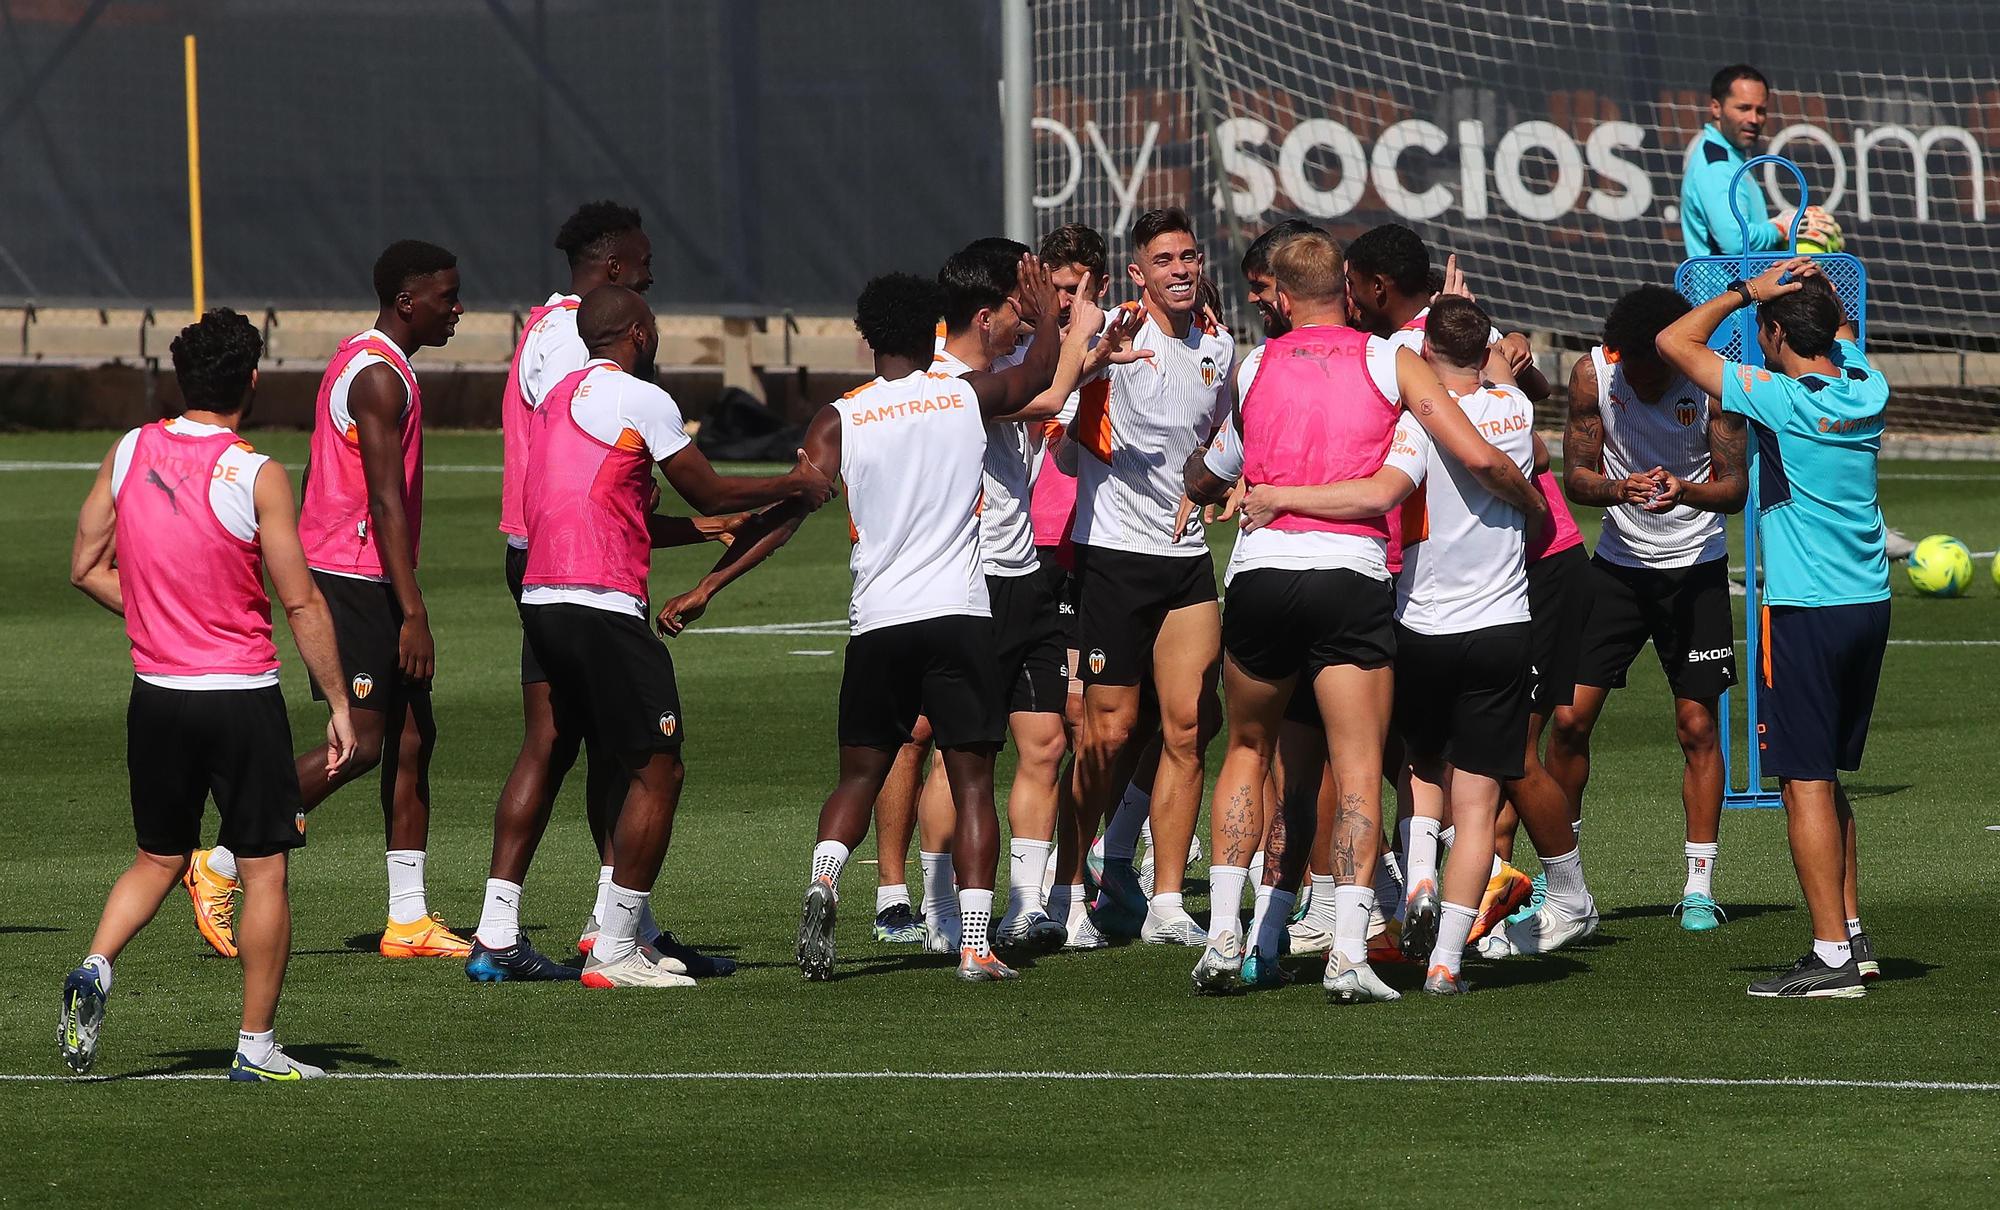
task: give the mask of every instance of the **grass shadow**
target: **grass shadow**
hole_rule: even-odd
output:
[[[1843,783],[1843,787],[1851,801],[1887,797],[1898,794],[1913,788],[1913,783],[1874,785],[1860,785]]]
[[[206,1072],[214,1072],[219,1079],[225,1077],[234,1057],[234,1050],[219,1048],[202,1048],[176,1051],[157,1052],[148,1057],[159,1062],[155,1066],[107,1078],[112,1080]],[[391,1070],[401,1068],[401,1063],[378,1056],[351,1043],[337,1042],[287,1045],[287,1052],[307,1063],[333,1070],[356,1068],[371,1070]]]
[[[1663,917],[1672,917],[1674,905],[1656,903],[1621,907],[1602,913],[1601,918],[1603,922]],[[1721,905],[1730,921],[1745,921],[1773,913],[1787,913],[1799,910],[1796,904],[1747,904],[1725,903]]]
[[[0,925],[0,935],[23,934],[47,934],[68,932],[66,928],[54,926],[24,925]]]

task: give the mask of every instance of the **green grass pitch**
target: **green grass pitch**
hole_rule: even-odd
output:
[[[1284,991],[1212,1001],[1190,995],[1192,951],[1144,946],[1034,960],[1016,985],[963,987],[940,959],[866,941],[873,867],[849,870],[838,980],[804,984],[790,954],[817,808],[832,776],[839,635],[690,634],[673,642],[688,726],[687,790],[656,899],[661,918],[687,938],[737,955],[745,970],[690,992],[605,994],[567,986],[473,986],[454,962],[386,962],[372,953],[386,904],[381,824],[371,779],[318,811],[292,874],[297,934],[279,1034],[296,1053],[346,1074],[478,1073],[495,1079],[336,1081],[295,1089],[230,1087],[224,1080],[240,990],[234,965],[208,955],[178,894],[120,962],[98,1069],[101,1074],[200,1073],[202,1080],[65,1082],[53,1037],[60,978],[82,957],[106,890],[131,853],[121,719],[131,675],[120,625],[67,587],[66,556],[87,473],[10,464],[101,459],[111,434],[0,437],[4,646],[0,690],[0,1204],[143,1202],[470,1205],[525,1202],[930,1205],[996,1198],[1040,1203],[1459,1202],[1497,1194],[1570,1202],[1992,1202],[2000,1109],[1994,896],[2000,840],[1988,766],[2000,705],[2000,597],[1982,559],[1969,600],[1914,600],[1899,572],[1891,648],[1866,767],[1852,782],[1861,815],[1864,911],[1886,975],[1860,1002],[1752,1002],[1743,985],[1803,950],[1808,932],[1776,811],[1728,814],[1716,887],[1733,921],[1714,935],[1683,935],[1667,913],[1682,875],[1678,761],[1664,681],[1646,654],[1600,728],[1584,854],[1605,923],[1591,944],[1545,959],[1471,965],[1472,997],[1345,1009],[1326,1005],[1312,977]],[[518,626],[502,584],[496,473],[438,470],[429,476],[423,578],[439,642],[431,902],[467,930],[479,914],[494,799],[518,743]],[[708,628],[841,619],[846,607],[845,543],[837,504],[709,612]],[[1982,551],[2000,544],[2000,465],[1889,464],[1882,489],[1891,520],[1913,536],[1948,531]],[[528,885],[524,922],[546,949],[565,953],[588,907],[595,864],[580,813],[581,776],[566,791]],[[497,435],[434,434],[433,467],[497,464]],[[714,547],[658,557],[655,594],[674,592],[713,559]],[[313,736],[324,720],[284,639],[295,733]],[[1785,1079],[1983,1083],[1983,1088],[1773,1085]],[[516,1079],[521,1073],[708,1073],[690,1079]],[[259,442],[298,471],[304,439],[264,433]],[[1686,1077],[1697,1084],[1540,1082],[1528,1078]],[[746,1073],[900,1073],[881,1078],[749,1079]],[[1257,1082],[1225,1073],[1384,1077]],[[917,1078],[978,1071],[1023,1073],[987,1080]]]

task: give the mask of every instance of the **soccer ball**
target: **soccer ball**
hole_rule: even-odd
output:
[[[1907,562],[1907,572],[1911,585],[1921,596],[1956,597],[1962,595],[1970,585],[1974,570],[1971,553],[1964,543],[1954,537],[1939,534],[1926,537],[1918,542]],[[2000,573],[1996,573],[1996,580],[2000,580]]]

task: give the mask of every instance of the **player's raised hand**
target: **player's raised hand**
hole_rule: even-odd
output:
[[[1759,304],[1803,289],[1804,277],[1820,272],[1811,258],[1802,256],[1775,263],[1747,284],[1753,300]]]
[[[796,495],[811,509],[816,509],[830,499],[834,493],[831,477],[820,469],[809,457],[804,448],[798,448],[796,464],[790,474],[796,486]]]
[[[1209,505],[1204,510],[1204,523],[1209,524],[1225,523],[1235,519],[1239,516],[1246,484],[1239,479],[1231,488],[1220,505]]]
[[[326,775],[331,778],[352,759],[357,748],[357,742],[350,712],[344,704],[330,715],[327,728]]]
[[[1038,326],[1044,318],[1052,318],[1060,314],[1060,294],[1049,273],[1036,256],[1030,253],[1022,256],[1019,267],[1016,294],[1016,305],[1022,320],[1031,326]],[[1082,301],[1080,287],[1078,303]]]
[[[1144,311],[1137,308],[1121,308],[1088,354],[1083,368],[1085,377],[1092,375],[1106,365],[1123,365],[1153,358],[1152,351],[1132,348],[1130,343],[1147,320]],[[1073,331],[1075,321],[1073,310]]]
[[[1459,267],[1455,253],[1447,257],[1443,286],[1437,297],[1455,296],[1476,302],[1476,298],[1470,290],[1468,281]]]
[[[662,636],[670,638],[677,636],[690,624],[703,615],[709,601],[709,595],[698,588],[676,596],[665,603],[658,616],[656,626]]]

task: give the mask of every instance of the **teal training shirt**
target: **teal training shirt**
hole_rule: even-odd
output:
[[[1840,369],[1834,376],[1808,375],[1795,379],[1764,368],[1726,363],[1722,408],[1746,417],[1756,444],[1761,552],[1765,602],[1772,605],[1833,606],[1883,601],[1890,597],[1884,523],[1879,504],[1876,472],[1889,385],[1852,341],[1841,340],[1829,356]]]
[[[1713,124],[1707,124],[1686,167],[1681,193],[1680,218],[1687,257],[1742,254],[1741,230],[1728,204],[1730,178],[1747,162],[1746,156],[1725,139]],[[1755,173],[1746,173],[1737,184],[1737,194],[1743,215],[1749,224],[1750,251],[1772,251],[1785,246],[1785,235],[1770,223],[1766,200]]]

